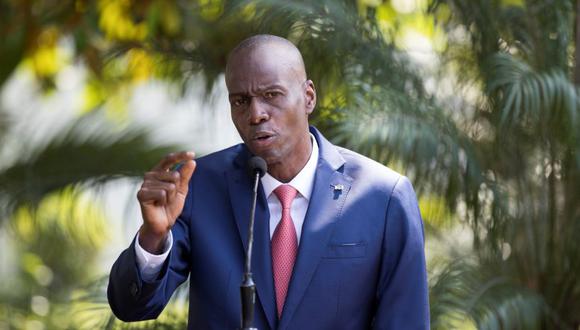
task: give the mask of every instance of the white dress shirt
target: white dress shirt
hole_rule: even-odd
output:
[[[312,144],[312,151],[309,159],[305,165],[300,171],[288,184],[295,188],[298,192],[291,206],[291,216],[296,230],[298,243],[300,243],[302,228],[312,192],[316,170],[318,163],[319,148],[313,135],[310,133]],[[141,276],[144,281],[153,281],[159,273],[173,245],[173,239],[171,231],[170,231],[164,247],[164,252],[159,255],[149,253],[140,246],[139,241],[139,234],[137,234],[135,246],[136,257]],[[269,223],[271,239],[276,227],[281,220],[282,212],[282,207],[280,202],[273,192],[277,187],[284,184],[267,173],[260,179],[267,199],[270,216]]]
[[[295,177],[291,181],[287,183],[299,192],[292,203],[291,210],[291,216],[296,230],[298,243],[300,242],[302,227],[308,207],[312,191],[318,159],[319,150],[315,139],[311,134],[312,146],[312,151],[309,159],[305,165]],[[281,220],[282,212],[282,205],[276,196],[273,192],[277,187],[284,184],[267,173],[260,179],[267,199],[270,216],[270,239],[272,237],[276,227]]]

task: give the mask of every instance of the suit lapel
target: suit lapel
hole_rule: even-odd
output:
[[[266,199],[262,188],[259,188],[254,227],[254,243],[252,257],[252,268],[253,278],[257,288],[257,293],[271,329],[274,329],[276,318],[274,289],[271,260],[269,229],[269,212]],[[252,200],[252,179],[247,175],[245,167],[245,161],[248,157],[247,153],[242,153],[238,157],[235,162],[238,166],[232,171],[226,173],[231,205],[242,244],[244,257],[247,246],[249,219]],[[240,283],[243,278],[239,278]]]
[[[299,247],[299,251],[295,265],[279,328],[284,329],[288,327],[290,321],[304,294],[327,247],[334,225],[339,218],[341,210],[351,186],[352,178],[336,170],[345,163],[343,159],[332,145],[321,136],[317,131],[312,131],[317,139],[320,151],[320,156],[309,206],[302,229],[302,236]]]

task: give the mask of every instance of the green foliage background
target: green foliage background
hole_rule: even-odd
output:
[[[0,102],[0,177],[0,240],[11,237],[16,268],[0,288],[0,329],[183,329],[187,314],[187,289],[181,289],[159,320],[127,325],[115,320],[107,306],[104,292],[106,271],[95,267],[98,252],[107,245],[110,234],[104,209],[90,194],[104,183],[120,178],[136,178],[174,146],[153,143],[148,131],[133,126],[126,111],[130,94],[142,81],[162,80],[182,91],[202,83],[208,95],[223,72],[228,51],[241,40],[256,33],[271,33],[290,38],[303,52],[310,77],[316,84],[320,100],[312,122],[338,143],[372,157],[409,176],[420,194],[420,206],[426,224],[432,329],[580,329],[580,250],[575,243],[580,234],[580,115],[578,53],[576,46],[580,29],[576,2],[571,0],[357,0],[293,1],[271,0],[246,1],[222,0],[99,0],[30,1],[0,0],[0,88],[18,74],[32,74],[44,96],[56,93],[58,74],[73,64],[87,68],[81,103],[75,120],[57,134],[39,141],[22,136]],[[417,43],[428,42],[428,64],[416,60]]]

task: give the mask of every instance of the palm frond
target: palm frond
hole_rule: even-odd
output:
[[[386,89],[370,90],[366,97],[358,97],[350,103],[352,107],[348,109],[346,117],[334,130],[339,142],[380,162],[396,167],[398,162],[403,164],[405,174],[411,177],[419,190],[426,190],[443,194],[452,206],[456,202],[464,184],[479,186],[485,179],[481,174],[477,158],[467,137],[459,130],[451,119],[439,108],[420,102],[411,100],[406,94]]]
[[[66,129],[40,147],[29,145],[24,141],[20,155],[14,163],[3,168],[0,172],[0,200],[8,207],[4,210],[8,215],[13,208],[26,203],[34,205],[50,192],[59,190],[70,185],[81,184],[94,184],[113,178],[121,176],[139,176],[159,160],[164,155],[176,146],[153,146],[146,132],[135,129],[125,129],[120,130],[112,128],[100,119],[97,114],[90,114],[74,122]]]
[[[542,296],[518,285],[509,275],[498,272],[498,265],[485,264],[472,260],[459,259],[450,263],[437,274],[430,278],[430,300],[438,303],[431,305],[432,326],[436,329],[444,329],[455,328],[458,324],[467,320],[472,322],[480,329],[543,329],[546,324],[554,324],[563,329],[572,329],[556,317]]]
[[[500,51],[513,53],[518,55],[539,70],[546,71],[553,69],[566,70],[569,65],[567,50],[573,35],[572,23],[574,19],[574,3],[569,0],[543,1],[539,0],[516,3],[500,1],[476,0],[472,1],[452,0],[435,0],[431,2],[430,11],[435,12],[440,6],[448,6],[453,13],[447,22],[441,22],[449,32],[461,25],[467,31],[470,43],[480,70],[480,76],[485,78],[486,74],[485,65],[490,56]]]
[[[524,62],[508,54],[500,53],[490,58],[488,65],[490,72],[489,80],[487,82],[487,93],[498,96],[500,117],[500,127],[519,125],[535,130],[540,129],[547,123],[565,130],[573,139],[576,134],[575,126],[577,125],[580,111],[580,95],[578,90],[569,80],[564,73],[555,69],[546,73],[538,73]]]

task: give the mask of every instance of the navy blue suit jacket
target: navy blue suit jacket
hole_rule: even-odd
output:
[[[263,329],[429,329],[428,293],[425,262],[423,226],[413,188],[406,178],[375,162],[351,151],[332,145],[316,129],[310,128],[320,147],[319,159],[313,191],[303,227],[299,250],[281,320],[277,320],[270,250],[269,213],[263,189],[259,195],[256,214],[253,272],[257,290],[255,327]],[[128,321],[157,318],[177,287],[190,276],[189,329],[233,329],[240,326],[240,285],[242,278],[252,191],[252,184],[245,167],[250,154],[245,145],[241,144],[197,159],[197,168],[190,182],[189,192],[184,209],[173,228],[174,246],[158,278],[152,282],[143,281],[138,270],[133,245],[122,253],[111,270],[108,295],[110,305],[117,318]],[[335,189],[335,185],[343,185],[343,190]]]

